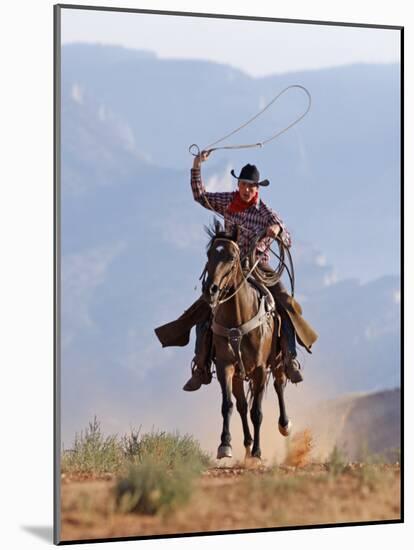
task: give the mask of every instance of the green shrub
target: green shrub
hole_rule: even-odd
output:
[[[61,468],[62,472],[99,474],[106,473],[118,473],[127,471],[130,464],[139,464],[145,461],[162,464],[163,468],[171,470],[186,465],[187,469],[199,473],[213,463],[210,455],[202,450],[198,442],[190,435],[181,436],[178,432],[170,433],[163,431],[155,431],[141,435],[139,430],[131,429],[130,433],[119,438],[115,435],[105,437],[102,433],[100,423],[95,416],[93,420],[85,430],[75,436],[73,448],[62,452]]]
[[[181,436],[178,432],[174,433],[170,433],[162,431],[154,431],[150,433],[144,434],[139,439],[139,432],[131,431],[130,435],[123,438],[122,442],[124,451],[130,460],[138,464],[146,460],[162,464],[168,469],[173,469],[184,464],[189,468],[200,471],[211,465],[211,457],[201,449],[199,443],[190,435]]]
[[[117,436],[108,436],[106,437],[102,434],[100,424],[95,416],[93,422],[90,422],[88,428],[79,435],[76,433],[73,449],[69,451],[64,451],[62,457],[61,468],[62,472],[94,473],[99,474],[99,473],[114,472],[118,471],[122,463],[123,459],[121,448],[118,441]]]
[[[346,463],[344,455],[342,451],[335,445],[328,459],[327,466],[328,471],[334,476],[336,476],[340,474],[344,471],[346,467]]]
[[[139,439],[141,428],[141,427],[137,430],[133,428],[131,429],[129,434],[122,436],[121,441],[121,445],[124,456],[128,459],[132,460],[137,454],[139,450]]]
[[[147,458],[140,463],[130,465],[127,476],[118,480],[115,491],[116,508],[122,513],[139,513],[152,515],[169,513],[178,506],[187,502],[192,492],[194,475],[194,470],[183,465],[177,466],[172,470],[166,470],[162,462],[154,463]]]

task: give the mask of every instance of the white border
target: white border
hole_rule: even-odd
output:
[[[53,446],[52,421],[53,253],[53,186],[53,132],[53,73],[53,2],[49,0],[6,2],[2,7],[0,36],[2,56],[0,117],[2,130],[1,180],[2,198],[0,202],[2,274],[0,288],[1,319],[2,417],[2,545],[7,549],[43,546],[50,543],[28,531],[26,527],[52,527],[52,450]],[[412,110],[408,99],[413,96],[412,34],[414,21],[409,2],[402,0],[387,1],[355,0],[331,2],[319,0],[283,2],[255,2],[222,0],[196,5],[194,0],[91,1],[83,4],[159,10],[194,11],[285,18],[337,21],[405,26],[406,120],[406,151],[413,151]],[[212,537],[115,543],[109,549],[129,544],[144,548],[177,547],[190,544],[192,548],[209,548],[219,544],[247,548],[256,543],[263,548],[286,548],[348,549],[354,543],[358,548],[373,544],[377,550],[398,546],[404,548],[409,536],[413,537],[412,517],[413,505],[412,491],[407,490],[406,524]],[[407,345],[406,366],[407,427],[414,416],[410,398],[412,353]],[[414,487],[411,465],[413,457],[411,438],[406,438],[406,488]],[[406,292],[406,335],[413,310],[410,288]],[[406,281],[414,280],[411,255],[406,256]],[[411,181],[412,161],[406,155],[406,182]],[[406,184],[406,213],[411,212],[407,205],[412,203],[412,190]],[[413,222],[407,219],[406,239],[409,243]],[[96,544],[83,546],[97,548]]]

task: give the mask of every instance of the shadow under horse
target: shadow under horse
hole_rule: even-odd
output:
[[[238,231],[236,226],[232,233],[227,233],[217,224],[207,250],[206,278],[203,287],[203,297],[211,307],[213,314],[212,324],[214,356],[217,377],[222,391],[222,406],[223,426],[217,458],[232,457],[230,422],[233,407],[232,394],[235,398],[237,410],[241,418],[243,428],[246,457],[261,458],[260,439],[260,431],[262,420],[262,402],[266,386],[271,372],[273,376],[273,384],[278,397],[280,413],[278,423],[280,433],[285,436],[290,435],[291,423],[287,415],[284,398],[284,390],[286,380],[281,359],[279,334],[280,326],[280,318],[276,311],[274,301],[269,291],[264,287],[262,293],[258,291],[257,286],[246,279],[241,264],[240,250],[237,243]],[[251,394],[250,416],[254,429],[252,438],[248,421],[248,404],[244,389],[244,381],[249,381]],[[269,294],[271,305],[269,309]]]

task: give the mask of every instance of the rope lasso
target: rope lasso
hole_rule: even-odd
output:
[[[307,115],[311,107],[312,99],[310,92],[303,85],[295,84],[285,88],[278,94],[261,110],[247,121],[237,128],[209,145],[203,148],[204,151],[212,152],[212,151],[228,149],[239,149],[261,147],[277,138],[295,125]],[[263,141],[251,144],[227,145],[228,146],[213,147],[230,137],[245,127],[256,119],[275,103],[284,93],[293,88],[297,88],[303,90],[307,96],[308,100],[308,106],[304,112],[290,124],[284,128]],[[196,143],[189,146],[189,152],[194,156],[198,156],[200,153],[200,149]],[[192,150],[195,146],[198,149],[198,153],[193,153]]]
[[[264,251],[258,251],[262,254],[268,250],[279,260],[279,264],[272,274],[263,270],[259,267],[260,257],[256,260],[257,250],[257,243],[267,235],[259,234],[254,239],[250,247],[248,254],[249,263],[253,265],[252,271],[255,278],[264,285],[269,287],[275,285],[280,279],[284,270],[286,270],[291,284],[292,296],[294,295],[294,272],[292,259],[288,248],[279,237],[275,237],[279,247],[279,254],[276,254],[271,248],[271,241]],[[290,268],[286,265],[285,258],[285,252],[287,252],[290,263]]]

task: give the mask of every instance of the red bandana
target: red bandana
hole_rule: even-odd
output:
[[[233,213],[242,212],[252,206],[258,203],[259,196],[258,195],[258,191],[249,202],[246,202],[241,199],[239,191],[236,191],[232,202],[228,205],[227,210],[228,213]]]

